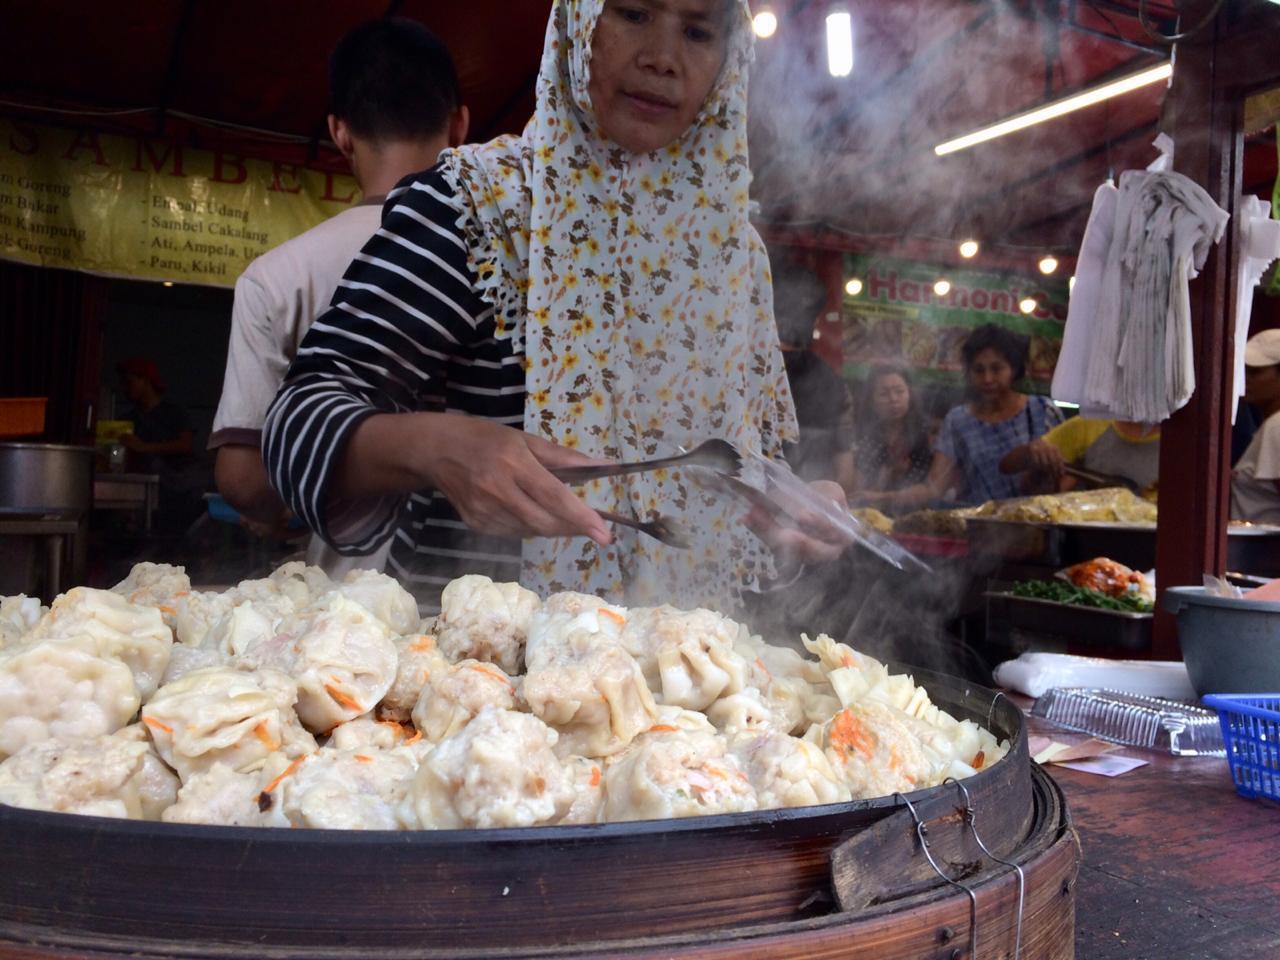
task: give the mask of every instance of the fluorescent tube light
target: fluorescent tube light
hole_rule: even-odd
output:
[[[846,77],[852,72],[854,55],[851,15],[843,5],[837,4],[831,8],[826,18],[826,26],[829,72],[833,77]]]
[[[933,149],[936,155],[943,156],[1026,128],[1064,115],[1111,98],[1169,78],[1172,74],[1172,62],[1164,63],[1081,92],[940,144]]]

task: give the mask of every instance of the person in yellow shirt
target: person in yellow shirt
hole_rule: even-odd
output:
[[[1064,492],[1077,486],[1080,481],[1065,471],[1069,465],[1096,474],[1128,480],[1146,499],[1155,500],[1158,488],[1160,426],[1120,421],[1075,417],[1052,429],[1042,437],[1009,452],[1000,462],[1000,472],[1007,474],[1028,474],[1028,485],[1034,487],[1046,484],[1058,492]]]

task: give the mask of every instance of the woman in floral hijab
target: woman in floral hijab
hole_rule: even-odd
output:
[[[540,592],[571,589],[637,602],[730,605],[737,592],[771,573],[769,553],[722,502],[676,471],[600,481],[580,490],[588,506],[541,485],[547,467],[568,463],[652,458],[712,436],[773,458],[797,431],[773,318],[768,264],[763,244],[748,221],[747,74],[753,42],[746,0],[557,0],[547,30],[533,116],[522,134],[445,152],[437,169],[451,192],[474,294],[492,309],[492,340],[523,359],[526,389],[521,439],[489,437],[488,425],[419,423],[416,433],[382,424],[356,430],[339,459],[325,505],[312,507],[311,524],[337,541],[341,536],[324,512],[349,499],[430,487],[443,492],[472,529],[544,534],[524,541],[521,581]],[[688,552],[667,547],[629,529],[605,532],[593,510],[679,517],[696,536]],[[347,543],[364,547],[390,529],[386,516],[348,525]],[[426,445],[454,463],[414,467],[407,448]],[[514,470],[506,491],[470,481]],[[518,458],[486,459],[500,445],[521,444]],[[397,200],[389,198],[382,234],[390,231]],[[286,468],[276,473],[286,494],[293,493]],[[288,498],[307,512],[306,491]],[[380,468],[397,479],[370,479]]]
[[[593,456],[613,460],[648,459],[712,435],[773,457],[796,428],[773,319],[767,256],[748,218],[747,71],[753,48],[745,0],[655,3],[567,0],[555,4],[538,81],[536,113],[522,135],[447,154],[443,167],[469,201],[473,263],[499,311],[499,334],[522,342],[527,356],[525,431]],[[611,549],[584,540],[536,539],[524,544],[528,573],[549,588],[585,589],[617,596],[677,589],[692,603],[754,578],[760,563],[749,537],[703,535],[692,552],[675,550],[621,527]],[[643,475],[590,489],[586,500],[599,509],[682,515],[707,535],[719,519],[684,477]],[[683,98],[698,94],[699,61],[714,60],[714,84],[687,129],[679,121]],[[691,48],[694,65],[679,70],[674,44]]]

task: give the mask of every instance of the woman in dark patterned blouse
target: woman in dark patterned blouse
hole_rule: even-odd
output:
[[[860,503],[876,507],[888,513],[900,512],[907,504],[900,501],[900,492],[926,481],[933,456],[928,434],[927,422],[906,370],[898,366],[880,365],[872,369],[862,393],[858,420],[864,431],[854,451],[855,475],[849,498]]]

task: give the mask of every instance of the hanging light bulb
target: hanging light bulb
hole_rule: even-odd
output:
[[[828,60],[829,72],[833,77],[846,77],[852,72],[854,57],[852,23],[850,12],[844,2],[836,2],[829,7],[826,22]]]
[[[1038,266],[1041,273],[1045,275],[1050,275],[1055,272],[1059,265],[1059,261],[1052,255],[1046,255],[1039,261]]]
[[[1034,313],[1038,305],[1037,301],[1034,297],[1028,296],[1021,299],[1019,303],[1019,307],[1022,313],[1029,315]]]
[[[760,8],[753,18],[753,29],[756,36],[762,39],[766,39],[774,35],[778,26],[778,20],[776,15],[769,6],[765,5]]]
[[[943,278],[937,280],[933,286],[934,293],[939,297],[944,297],[948,295],[951,289],[951,284],[947,279]]]
[[[845,286],[846,293],[850,296],[857,296],[863,291],[863,282],[858,278],[854,277],[849,279]]]
[[[967,259],[971,259],[979,253],[980,246],[978,241],[974,239],[966,239],[959,244],[959,252],[961,256]]]

